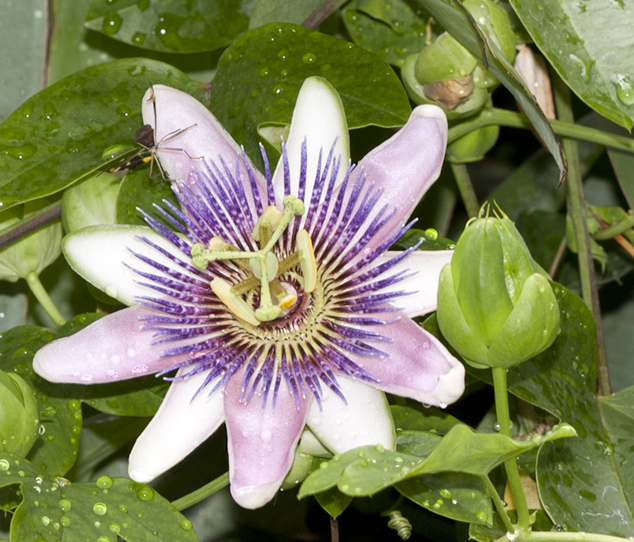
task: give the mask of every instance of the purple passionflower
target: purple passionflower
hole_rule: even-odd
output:
[[[255,509],[272,499],[289,471],[302,431],[335,454],[370,443],[395,448],[394,429],[383,391],[442,407],[456,400],[464,390],[464,368],[439,342],[410,318],[435,310],[440,269],[451,260],[451,251],[387,251],[406,229],[405,220],[441,171],[448,128],[444,114],[436,106],[417,106],[405,126],[353,168],[349,166],[347,124],[339,95],[323,78],[308,78],[301,88],[280,162],[271,176],[264,153],[265,175],[260,174],[205,106],[183,92],[161,85],[149,90],[143,101],[145,122],[153,125],[156,105],[155,140],[172,138],[157,154],[173,181],[182,209],[167,204],[165,213],[176,233],[147,216],[149,227],[121,226],[90,227],[65,237],[64,253],[75,270],[94,285],[131,307],[102,318],[77,334],[46,345],[34,357],[34,369],[49,381],[93,384],[177,370],[162,405],[133,448],[128,465],[131,479],[147,482],[174,466],[226,421],[232,497],[242,506]]]

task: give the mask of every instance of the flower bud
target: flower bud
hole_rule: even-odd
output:
[[[457,163],[466,163],[478,161],[484,158],[484,156],[495,144],[499,135],[499,126],[493,125],[477,129],[466,134],[448,145],[447,152],[447,158],[450,162]]]
[[[26,382],[17,374],[0,371],[0,451],[6,452],[25,457],[38,437],[38,426],[39,426],[37,401],[32,391]]]
[[[438,296],[438,323],[444,336],[469,364],[477,368],[514,366],[540,353],[553,343],[560,329],[560,320],[558,304],[547,275],[532,258],[524,241],[508,216],[476,219],[469,223],[458,242],[451,263],[445,266],[441,272]]]
[[[15,282],[21,278],[25,278],[32,272],[38,274],[56,260],[61,253],[62,226],[59,220],[55,220],[7,246],[0,249],[0,280]],[[17,222],[34,214],[50,203],[43,199],[39,199],[0,213],[0,230],[11,226]]]

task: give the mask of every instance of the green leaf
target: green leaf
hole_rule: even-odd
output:
[[[485,485],[479,477],[458,473],[445,472],[414,477],[397,484],[396,489],[402,494],[426,509],[454,520],[480,524],[491,524],[492,512],[492,504]]]
[[[353,498],[341,492],[335,487],[334,487],[326,491],[316,494],[315,497],[320,506],[334,519],[335,519],[341,515],[353,500]]]
[[[121,0],[114,2],[107,0],[91,0],[86,15],[86,27],[102,33],[114,39],[149,50],[180,53],[209,51],[226,46],[238,35],[248,29],[248,12],[252,1],[244,0],[227,2],[222,0]]]
[[[143,59],[127,59],[86,69],[62,80],[44,90],[26,102],[0,126],[0,155],[6,156],[0,163],[0,191],[4,209],[20,203],[52,194],[65,188],[74,182],[94,174],[101,165],[104,150],[114,144],[134,141],[135,130],[142,124],[140,106],[142,97],[150,84],[164,83],[183,90],[193,91],[197,87],[185,75],[165,64]]]
[[[394,423],[397,432],[410,430],[415,431],[424,431],[441,435],[445,435],[452,427],[461,422],[446,412],[438,408],[433,408],[427,409],[423,412],[410,407],[405,407],[397,405],[391,405],[390,408]]]
[[[254,29],[270,23],[291,23],[299,25],[303,23],[313,11],[319,7],[323,2],[323,0],[259,0],[253,10],[249,23],[249,29]]]
[[[11,537],[16,540],[33,540],[69,542],[88,538],[92,540],[111,540],[119,536],[127,540],[138,541],[154,538],[158,540],[198,541],[191,524],[170,503],[148,486],[123,478],[100,477],[96,482],[72,484],[65,480],[52,478],[29,462],[10,454],[0,453],[0,486],[20,483],[24,500],[16,510],[11,525]]]
[[[400,67],[407,56],[420,52],[425,44],[429,15],[421,6],[412,4],[403,0],[392,0],[385,5],[386,13],[389,17],[389,23],[384,22],[359,9],[359,0],[346,4],[342,12],[342,19],[354,43],[372,52],[385,59],[389,63]]]
[[[79,390],[73,392],[77,397],[94,408],[107,414],[122,416],[153,416],[161,405],[169,384],[151,375],[146,378],[136,379],[109,384],[86,386],[81,386]]]
[[[4,334],[0,340],[0,369],[9,372],[14,371],[25,379],[34,390],[37,399],[40,418],[40,435],[29,455],[35,465],[52,475],[60,476],[66,473],[74,464],[78,450],[82,419],[79,402],[68,397],[56,396],[50,392],[50,385],[33,372],[32,359],[35,351],[55,338],[55,334],[50,330],[34,326],[21,326],[13,329]]]
[[[469,530],[469,538],[481,542],[490,542],[506,536],[508,531],[498,513],[494,510],[492,519],[493,525],[477,524],[471,524]],[[530,514],[531,531],[549,531],[553,530],[553,523],[543,510],[536,510]],[[513,524],[517,524],[517,512],[514,510],[507,510],[509,518]]]
[[[559,0],[510,0],[511,4],[538,47],[563,79],[580,98],[598,112],[629,130],[634,121],[634,59],[631,53],[634,42],[631,26],[631,15],[625,3],[608,0],[594,0],[590,2],[563,2]],[[553,21],[556,21],[556,31],[553,31]]]
[[[615,174],[630,208],[633,209],[634,199],[634,155],[624,152],[610,150],[608,151],[614,170]]]
[[[252,158],[259,157],[257,130],[264,123],[289,124],[299,89],[306,78],[313,75],[325,77],[340,94],[346,113],[349,128],[357,128],[373,124],[386,127],[399,126],[405,123],[411,111],[405,91],[391,68],[381,59],[362,49],[342,40],[290,24],[272,24],[251,31],[236,39],[219,60],[218,69],[211,92],[212,111],[237,142],[243,144]]]
[[[366,446],[349,451],[321,464],[319,469],[310,474],[300,488],[299,498],[335,487],[349,496],[370,496],[385,488],[417,475],[444,472],[458,472],[483,476],[507,459],[550,440],[574,436],[574,429],[566,424],[556,426],[544,435],[537,435],[530,439],[519,441],[503,435],[475,433],[467,425],[458,424],[452,428],[428,456],[424,460],[412,455],[386,450],[381,446]]]
[[[150,168],[146,166],[135,169],[126,174],[121,184],[117,201],[117,224],[128,224],[147,225],[139,209],[169,227],[174,227],[153,205],[156,204],[166,208],[161,202],[165,199],[172,203],[175,207],[179,208],[179,203],[172,190],[169,182],[165,182],[159,175],[151,179],[148,173]]]
[[[0,286],[0,334],[11,329],[11,328],[25,324],[28,305],[28,296],[23,291],[23,287],[19,284],[10,284],[4,281]]]
[[[23,101],[41,90],[45,83],[43,79],[46,52],[47,24],[49,5],[45,0],[23,0],[18,2],[9,2],[3,3],[0,21],[0,49],[2,53],[0,57],[0,72],[2,76],[2,91],[0,95],[0,122],[4,121]]]
[[[564,177],[566,170],[565,162],[561,148],[555,137],[550,125],[527,88],[513,67],[500,51],[496,44],[485,36],[481,27],[476,31],[466,14],[466,10],[455,0],[416,0],[427,9],[437,22],[441,25],[479,60],[485,64],[490,72],[509,90],[523,109],[558,165],[560,180]]]

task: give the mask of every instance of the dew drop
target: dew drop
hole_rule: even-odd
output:
[[[264,67],[259,70],[259,76],[261,77],[265,77],[269,75],[270,73],[270,71],[268,67]]]
[[[60,525],[63,527],[69,527],[71,523],[71,521],[69,517],[65,516],[61,516],[60,519]]]
[[[97,479],[95,483],[97,487],[106,489],[112,487],[113,483],[113,479],[108,476],[102,476]]]
[[[62,511],[66,512],[70,510],[71,508],[71,502],[66,499],[61,499],[59,502],[59,506]]]
[[[620,101],[626,105],[630,105],[634,104],[634,88],[631,80],[627,75],[617,74],[611,79],[615,82],[617,96]]]
[[[0,461],[0,470],[5,471],[6,471],[9,469],[10,465],[8,460],[4,459],[3,459],[1,460]]]
[[[313,53],[307,53],[302,56],[302,62],[306,64],[312,64],[316,62],[317,60],[317,56]]]
[[[69,410],[78,410],[81,408],[81,404],[79,400],[75,399],[73,399],[69,401],[68,400],[67,407]]]
[[[446,489],[441,489],[439,492],[441,496],[447,499],[450,499],[451,497],[452,496],[450,491]]]
[[[114,523],[109,525],[108,529],[112,532],[116,534],[118,534],[119,533],[121,529],[119,525]]]
[[[47,516],[42,516],[41,519],[41,521],[44,526],[48,526],[49,525],[51,521],[49,517]]]
[[[113,12],[104,16],[102,26],[102,30],[104,34],[111,35],[116,34],[119,30],[121,28],[122,20],[121,16],[117,12]]]
[[[181,523],[181,527],[182,529],[187,531],[192,530],[192,525],[191,521],[187,520],[183,520]]]
[[[110,542],[110,539],[108,537],[104,536],[100,536],[97,540],[97,542]]]
[[[277,95],[282,93],[286,90],[285,89],[284,85],[278,84],[273,88],[273,93]]]
[[[384,452],[385,450],[384,446],[382,444],[378,444],[375,446],[375,450],[380,453]]]
[[[101,516],[105,515],[107,511],[107,507],[104,503],[98,502],[93,505],[93,512],[99,516]]]
[[[479,520],[484,522],[488,521],[488,515],[484,512],[477,512],[475,515]]]
[[[132,37],[132,43],[139,46],[143,45],[144,41],[145,41],[146,35],[145,33],[137,32],[135,32]]]
[[[140,500],[145,501],[149,501],[153,499],[154,495],[154,491],[149,487],[145,486],[137,491],[137,498]]]
[[[122,504],[118,504],[117,507],[119,511],[123,513],[127,513],[128,511],[128,509],[126,505]]]

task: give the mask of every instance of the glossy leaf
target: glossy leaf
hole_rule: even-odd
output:
[[[444,472],[460,472],[479,476],[483,476],[507,459],[550,440],[574,436],[575,432],[570,426],[563,424],[555,427],[543,436],[539,435],[527,440],[520,441],[498,434],[475,433],[465,425],[460,424],[453,427],[424,460],[412,455],[385,450],[380,446],[372,447],[368,446],[355,449],[340,455],[334,456],[332,460],[322,463],[319,469],[311,473],[300,488],[299,498],[336,487],[342,492],[351,496],[369,496],[385,488],[417,475]]]
[[[353,500],[353,498],[342,493],[338,488],[334,487],[326,491],[317,494],[315,497],[319,505],[334,519],[335,519],[341,515]]]
[[[528,117],[558,165],[560,180],[564,176],[566,169],[565,161],[560,147],[548,122],[529,91],[513,67],[503,55],[494,42],[486,37],[482,28],[475,29],[460,3],[454,0],[416,0],[427,9],[437,22],[441,25],[479,60],[483,62],[489,70],[511,93],[518,102]]]
[[[4,121],[23,101],[41,90],[45,83],[43,78],[46,52],[46,32],[49,14],[49,4],[43,0],[24,0],[19,2],[8,2],[3,4],[0,22],[0,49],[2,53],[0,57],[0,68],[2,91],[0,95],[0,122]]]
[[[0,487],[20,483],[24,500],[16,510],[11,525],[11,537],[16,540],[41,540],[45,542],[60,540],[66,542],[89,539],[105,541],[120,536],[127,540],[146,540],[152,537],[163,540],[198,541],[190,522],[183,517],[170,503],[148,486],[123,478],[99,477],[96,482],[72,483],[59,478],[52,478],[28,461],[6,453],[0,453]]]
[[[239,144],[243,144],[253,159],[259,156],[257,130],[264,123],[289,124],[299,89],[305,78],[314,75],[325,77],[340,94],[346,113],[349,128],[357,128],[373,124],[386,127],[403,125],[409,116],[410,106],[404,90],[394,72],[385,62],[368,52],[350,43],[298,26],[287,24],[271,24],[251,31],[235,40],[220,58],[217,72],[211,92],[211,110]]]
[[[0,157],[0,199],[5,209],[19,203],[47,196],[65,188],[74,182],[94,174],[102,162],[102,153],[113,144],[132,142],[137,128],[142,124],[140,108],[141,99],[150,84],[164,83],[185,90],[193,91],[197,87],[184,74],[162,63],[141,59],[129,59],[89,68],[68,77],[46,89],[26,102],[0,126]]]
[[[141,210],[168,226],[173,228],[173,224],[167,220],[163,214],[155,208],[155,204],[167,209],[162,200],[167,200],[178,208],[179,204],[171,188],[170,183],[163,180],[160,175],[150,178],[149,173],[149,167],[139,167],[127,173],[121,184],[117,201],[116,218],[118,224],[130,224],[147,225],[142,214]]]
[[[422,431],[444,435],[455,425],[461,422],[449,414],[442,410],[437,408],[429,408],[422,412],[413,408],[396,405],[391,405],[390,408],[394,421],[397,434],[402,431]]]
[[[102,33],[114,39],[139,47],[155,51],[184,53],[189,52],[211,51],[227,45],[238,35],[248,28],[248,12],[252,2],[245,0],[228,2],[219,0],[122,0],[115,2],[105,0],[91,0],[86,15],[86,27]]]
[[[490,524],[492,515],[492,504],[484,483],[479,477],[460,473],[445,472],[414,477],[397,484],[396,489],[402,494],[426,509],[454,520],[480,524]]]
[[[411,4],[403,0],[392,0],[385,5],[388,21],[378,20],[359,8],[358,1],[350,2],[342,11],[342,19],[354,43],[382,57],[389,63],[400,67],[408,55],[419,53],[425,44],[429,16],[421,6]]]
[[[536,44],[559,74],[575,93],[593,109],[629,130],[634,122],[634,59],[631,53],[634,42],[631,26],[631,6],[623,2],[604,0],[583,1],[539,0],[511,0],[511,4]]]
[[[324,0],[259,0],[253,10],[249,23],[249,29],[254,29],[270,23],[285,23],[302,24],[312,12],[322,4]]]

